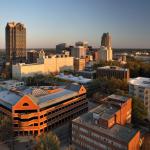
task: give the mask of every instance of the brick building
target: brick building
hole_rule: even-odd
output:
[[[118,79],[122,79],[129,80],[130,76],[129,69],[117,67],[118,66],[106,66],[102,67],[99,67],[97,70],[97,76],[96,74],[97,78],[102,77],[112,78],[113,77]]]
[[[132,128],[127,127],[125,123],[130,123],[131,119],[132,102],[131,98],[116,95],[112,95],[103,100],[103,104],[93,109],[87,113],[80,116],[72,121],[72,143],[76,148],[78,150],[83,150],[81,149],[88,150],[120,150],[139,150],[140,138],[140,132]]]

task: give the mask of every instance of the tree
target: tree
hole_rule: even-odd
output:
[[[59,150],[60,148],[60,142],[58,138],[54,133],[50,132],[46,133],[41,134],[38,138],[37,136],[37,142],[36,140],[37,143],[35,147],[35,150]]]
[[[107,79],[106,77],[102,78],[99,78],[92,81],[94,82],[91,82],[88,88],[88,95],[89,97],[93,95],[93,93],[98,92],[103,93],[101,94],[107,95],[111,94],[116,93],[118,89],[125,91],[125,92],[128,91],[128,85],[126,80],[122,80],[114,78]]]
[[[140,123],[146,118],[147,114],[147,113],[146,109],[142,100],[137,97],[132,97],[132,119],[133,123]]]
[[[14,141],[14,137],[12,125],[12,118],[11,120],[10,116],[2,115],[1,113],[0,118],[0,140],[4,141],[7,145],[8,144],[9,147],[13,149]]]

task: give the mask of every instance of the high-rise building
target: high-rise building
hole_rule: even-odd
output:
[[[67,45],[66,43],[62,43],[57,45],[56,46],[56,54],[61,54],[65,49],[66,51]]]
[[[104,33],[102,36],[101,41],[100,56],[100,60],[109,61],[113,60],[112,59],[112,43],[111,45],[112,41],[111,43],[111,37],[109,33]]]
[[[111,41],[111,37],[109,33],[107,32],[108,33],[103,33],[101,40],[101,46],[104,46],[108,48],[108,49],[112,46]]]
[[[13,63],[24,62],[26,61],[26,29],[23,24],[19,23],[12,22],[8,23],[7,23],[5,30],[6,38],[6,58],[7,62]]]
[[[82,46],[76,46],[78,47],[72,48],[71,53],[72,56],[76,58],[81,58],[81,57],[85,58],[86,54],[86,48]]]

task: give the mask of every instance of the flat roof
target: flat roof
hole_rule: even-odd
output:
[[[12,92],[8,90],[2,89],[4,90],[0,90],[0,104],[4,105],[4,106],[9,108],[10,110],[12,106],[16,104],[18,100],[20,100],[22,96],[19,95],[14,93],[15,92]]]
[[[62,73],[58,75],[56,75],[56,77],[67,80],[73,81],[79,83],[83,84],[81,83],[85,84],[83,83],[88,83],[92,81],[92,79],[85,78],[81,76],[77,77],[74,76],[70,74],[71,75],[65,75]]]
[[[40,108],[45,108],[43,107],[49,106],[54,104],[68,99],[78,95],[78,92],[81,86],[82,85],[76,84],[70,84],[69,86],[63,87],[62,86],[60,87],[54,88],[57,89],[54,93],[49,93],[48,90],[52,88],[51,86],[43,87],[20,87],[13,89],[9,90],[0,86],[0,104],[1,104],[11,109],[11,107],[17,103],[22,97],[26,95],[30,97],[32,101],[38,105],[39,105]]]
[[[105,120],[110,119],[113,115],[114,117],[115,113],[119,110],[119,108],[112,105],[104,104],[103,104],[99,106],[92,110],[94,111],[91,112],[98,114],[100,118],[104,119]]]
[[[109,128],[104,128],[98,124],[95,124],[94,120],[93,119],[93,112],[91,111],[87,113],[86,113],[75,119],[73,121],[88,127],[89,128],[93,129],[98,132],[100,132],[104,134],[114,138],[118,140],[126,143],[127,145],[129,142],[134,136],[137,132],[138,130],[117,124],[116,123],[113,127]]]
[[[122,102],[124,102],[128,100],[130,98],[126,96],[124,96],[113,94],[109,96],[108,97],[108,98],[118,100]]]
[[[136,78],[130,78],[129,83],[130,84],[140,86],[147,88],[150,88],[150,78],[142,77],[138,77]]]
[[[107,69],[111,70],[115,70],[126,71],[129,70],[127,68],[123,68],[116,66],[104,66],[102,67],[98,67],[98,69],[104,69],[109,70]]]
[[[78,95],[78,92],[70,91],[72,90],[62,89],[61,91],[54,93],[39,97],[38,98],[38,104],[40,107],[41,108],[51,105],[57,103],[61,101],[63,101]]]

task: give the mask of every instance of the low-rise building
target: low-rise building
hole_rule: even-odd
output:
[[[150,78],[141,77],[137,77],[137,78],[130,79],[129,82],[129,94],[132,96],[139,97],[142,101],[145,106],[148,113],[148,118],[150,121]]]
[[[70,84],[64,88],[60,87],[55,88],[50,86],[48,87],[18,87],[18,86],[11,88],[8,89],[0,86],[0,114],[3,115],[7,115],[7,116],[12,118],[13,128],[15,135],[25,136],[32,135],[40,135],[40,134],[56,127],[74,118],[87,111],[88,109],[88,103],[86,97],[86,90],[82,85],[74,84]]]
[[[125,68],[123,68],[116,66],[106,66],[102,67],[98,67],[97,72],[97,76],[96,74],[97,78],[104,77],[111,78],[113,77],[119,79],[123,80],[121,79],[129,80],[130,76],[129,69]]]
[[[37,63],[33,64],[18,63],[18,64],[12,66],[12,77],[15,79],[20,79],[24,77],[26,77],[33,76],[37,74],[41,74],[45,75],[51,73],[55,73],[66,70],[73,70],[74,68],[73,59],[74,58],[69,56],[63,55],[54,55],[49,57],[44,55],[46,54],[43,51],[39,53],[39,58],[37,59]]]
[[[72,143],[76,148],[78,150],[83,150],[81,149],[88,150],[101,150],[99,149],[106,150],[110,149],[119,150],[139,150],[140,148],[140,131],[137,130],[126,126],[126,123],[130,122],[131,118],[132,102],[131,98],[116,95],[112,95],[107,98],[107,99],[104,104],[101,105],[93,109],[77,118],[72,121]]]
[[[78,76],[78,77],[71,75],[73,74],[66,75],[63,73],[58,74],[60,75],[56,75],[56,77],[62,79],[70,81],[81,84],[82,85],[83,85],[87,86],[92,80],[92,79],[81,77],[83,76]]]

